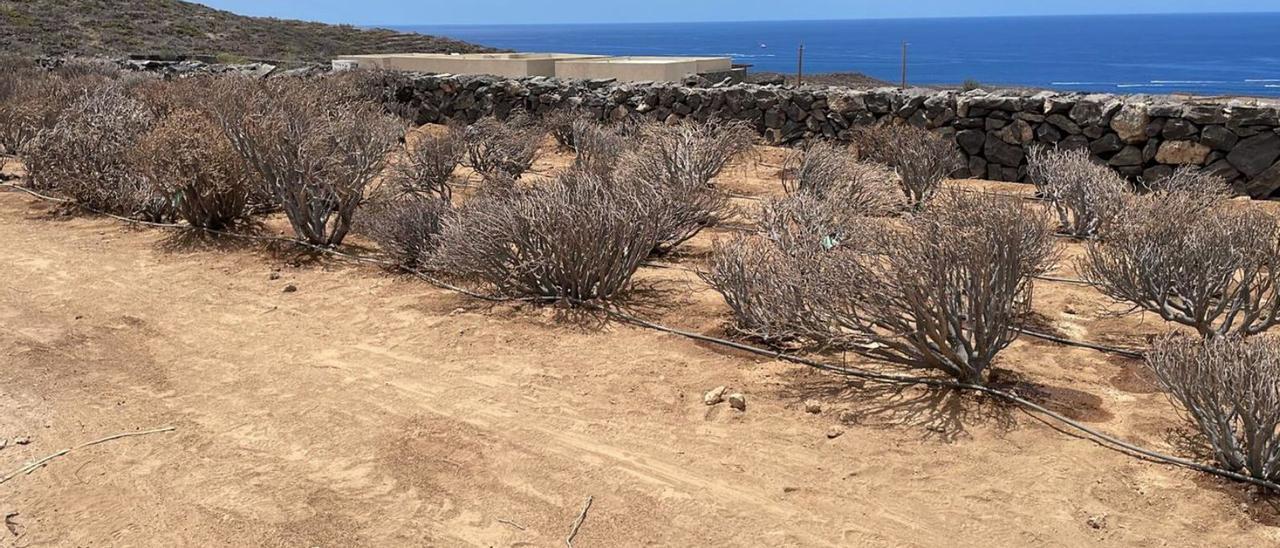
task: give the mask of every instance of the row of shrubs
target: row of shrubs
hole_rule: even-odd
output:
[[[0,77],[0,146],[25,158],[31,185],[97,210],[154,221],[182,220],[194,227],[224,230],[263,212],[281,211],[303,243],[337,247],[353,229],[369,236],[400,265],[486,286],[495,295],[573,304],[610,302],[624,295],[643,261],[673,252],[705,228],[745,214],[714,181],[730,162],[751,150],[751,131],[732,122],[668,125],[628,122],[606,125],[568,110],[540,120],[521,115],[437,131],[412,132],[366,95],[357,77],[263,81],[229,78],[165,81],[95,72],[53,74],[33,70]],[[1060,256],[1059,231],[1088,240],[1077,270],[1108,296],[1197,329],[1202,341],[1171,335],[1155,343],[1147,362],[1213,443],[1222,466],[1265,479],[1280,480],[1280,369],[1275,338],[1255,337],[1280,320],[1280,297],[1273,269],[1279,255],[1275,219],[1254,209],[1232,207],[1223,182],[1186,170],[1155,186],[1136,189],[1083,154],[1050,150],[1033,153],[1031,169],[1040,191],[1058,214],[1059,227],[1034,203],[993,193],[944,189],[941,184],[959,162],[954,145],[925,131],[902,125],[863,129],[852,149],[818,142],[790,154],[783,171],[784,195],[763,201],[753,218],[754,229],[716,242],[702,276],[729,304],[738,333],[771,344],[852,351],[910,368],[943,372],[966,384],[986,384],[995,357],[1017,337],[1030,315],[1035,279],[1054,267]],[[574,154],[574,165],[560,173],[531,182],[528,178],[547,135]],[[459,178],[458,166],[470,167],[480,180]]]
[[[1261,208],[1232,202],[1232,191],[1225,181],[1188,166],[1164,179],[1132,185],[1107,168],[1094,163],[1085,152],[1038,149],[1031,154],[1030,172],[1039,192],[1054,206],[1063,233],[1085,240],[1086,252],[1074,265],[1083,278],[1112,300],[1195,330],[1199,340],[1177,333],[1157,339],[1147,354],[1147,365],[1202,431],[1222,467],[1272,481],[1280,480],[1280,339],[1262,334],[1280,322],[1280,222]]]

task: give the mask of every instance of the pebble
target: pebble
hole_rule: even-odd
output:
[[[804,407],[807,413],[814,414],[820,414],[822,411],[822,407],[821,403],[815,400],[806,400],[804,403]]]
[[[281,276],[279,272],[274,272],[274,271],[269,275],[269,279],[274,281],[280,279]]]
[[[286,293],[292,293],[298,291],[298,287],[292,284],[288,284],[283,288],[283,292]]]
[[[8,443],[9,443],[7,438],[0,438],[0,449],[3,449],[7,447]]]
[[[832,427],[827,431],[826,436],[829,439],[834,439],[839,437],[843,435],[845,431],[839,427]]]
[[[727,390],[727,386],[719,386],[707,392],[704,396],[704,403],[708,406],[713,406],[724,401],[724,395]]]
[[[17,445],[27,445],[30,443],[30,439],[27,437],[17,437],[12,440]]]
[[[727,400],[732,408],[741,411],[746,411],[746,399],[745,395],[738,393],[727,396]]]
[[[1105,528],[1107,524],[1107,514],[1102,514],[1098,515],[1091,516],[1087,519],[1087,523],[1091,528],[1100,530]]]

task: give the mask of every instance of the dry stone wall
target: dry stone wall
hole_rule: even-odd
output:
[[[1262,199],[1280,194],[1280,111],[1272,104],[1256,100],[1183,100],[1167,97],[1049,92],[900,90],[892,88],[853,90],[844,88],[767,86],[744,84],[704,87],[667,83],[616,83],[609,81],[576,81],[542,77],[513,79],[479,76],[387,74],[380,83],[384,98],[404,115],[420,123],[475,120],[486,115],[506,116],[518,108],[537,113],[576,107],[599,118],[618,120],[634,117],[667,122],[718,117],[742,120],[754,126],[769,143],[784,144],[810,139],[850,140],[856,127],[880,123],[905,123],[932,130],[955,142],[967,162],[958,175],[1006,181],[1026,181],[1027,149],[1036,144],[1087,149],[1099,160],[1131,179],[1154,180],[1171,173],[1178,165],[1192,165],[1222,176],[1243,192]]]

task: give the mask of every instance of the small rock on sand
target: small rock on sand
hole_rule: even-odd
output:
[[[727,396],[727,400],[732,408],[741,411],[746,411],[746,399],[745,395],[738,393]]]
[[[826,436],[829,439],[834,439],[839,437],[844,434],[844,429],[837,427],[832,427],[827,431]]]
[[[295,285],[291,284],[284,286],[283,291],[285,293],[292,293],[298,291],[298,289]]]
[[[713,406],[724,401],[724,395],[727,390],[727,386],[719,386],[707,392],[704,396],[704,403],[709,406]]]
[[[279,272],[272,271],[269,276],[269,279],[274,281],[280,279],[281,276]]]
[[[822,411],[822,407],[821,403],[815,400],[806,400],[804,403],[804,407],[807,413],[814,414],[820,414]]]
[[[13,442],[17,445],[27,445],[30,443],[30,439],[27,437],[14,437]]]

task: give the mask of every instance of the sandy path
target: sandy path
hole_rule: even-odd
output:
[[[290,267],[288,259],[254,249],[178,248],[164,232],[134,230],[105,219],[61,218],[24,195],[0,194],[0,437],[30,436],[31,444],[0,449],[0,469],[106,434],[174,424],[178,431],[91,447],[0,487],[0,514],[16,513],[17,538],[0,528],[0,546],[134,545],[403,546],[559,546],[587,496],[595,499],[576,546],[698,545],[769,546],[1107,545],[1258,546],[1280,542],[1273,509],[1249,502],[1245,489],[1193,473],[1134,460],[1060,433],[1019,412],[936,393],[862,388],[792,366],[724,352],[674,337],[623,326],[558,321],[549,310],[486,305],[371,269],[336,262]],[[1110,431],[1171,452],[1169,428],[1179,424],[1167,402],[1143,380],[1134,361],[1020,340],[1001,364],[1037,385],[1051,404]],[[1150,318],[1098,319],[1104,303],[1087,289],[1057,285],[1040,291],[1038,308],[1062,333],[1132,345],[1164,328]],[[658,295],[641,307],[651,316],[703,332],[723,323],[722,304],[685,272],[646,271]],[[746,414],[702,404],[701,393],[722,383],[744,391],[750,400]],[[801,401],[822,400],[822,414],[807,414]]]

